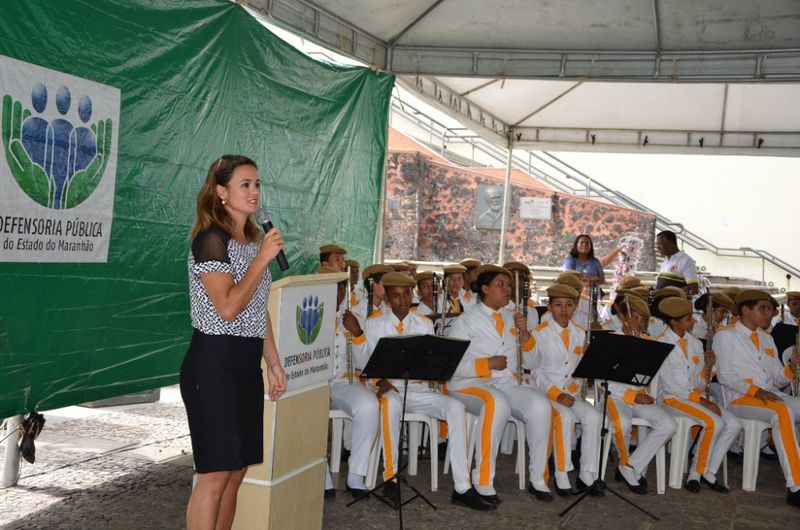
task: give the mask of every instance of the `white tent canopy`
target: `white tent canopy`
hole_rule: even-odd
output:
[[[400,83],[414,90],[494,143],[532,149],[688,153],[692,152],[800,156],[800,10],[798,0],[661,0],[502,0],[494,2],[471,0],[249,0],[245,3],[287,27],[351,57],[396,73]]]

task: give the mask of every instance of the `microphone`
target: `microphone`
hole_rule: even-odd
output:
[[[258,221],[261,225],[265,233],[272,229],[274,227],[271,221],[269,211],[265,208],[259,208],[256,215]],[[289,269],[289,264],[287,259],[283,250],[280,250],[276,257],[276,259],[281,271],[285,271]]]

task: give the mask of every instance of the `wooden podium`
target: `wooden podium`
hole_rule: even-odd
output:
[[[273,403],[265,394],[264,421],[264,462],[249,468],[239,491],[233,528],[238,530],[319,529],[322,525],[324,480],[330,394],[329,380],[332,376],[334,355],[334,332],[336,308],[336,284],[348,277],[346,273],[286,277],[272,284],[269,303],[272,326],[280,359],[288,378],[287,392]],[[269,386],[266,375],[267,368],[262,360],[265,389]]]

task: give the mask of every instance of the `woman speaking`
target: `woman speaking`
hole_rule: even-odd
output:
[[[238,489],[249,465],[263,461],[263,410],[264,388],[260,364],[262,356],[268,367],[269,397],[274,400],[286,390],[286,376],[278,357],[267,308],[271,279],[268,265],[284,247],[283,239],[275,227],[260,240],[260,231],[252,217],[259,208],[260,184],[257,167],[254,161],[244,156],[224,155],[212,163],[197,199],[197,215],[193,229],[193,240],[188,259],[191,317],[194,333],[180,371],[180,389],[187,413],[197,480],[187,507],[187,526],[189,530],[231,528],[234,516]]]

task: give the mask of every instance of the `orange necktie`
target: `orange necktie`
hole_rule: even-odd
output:
[[[760,351],[760,343],[757,332],[753,332],[752,334],[751,332],[750,338],[756,348],[756,349]]]
[[[561,338],[563,343],[568,352],[569,352],[570,345],[569,330],[565,328],[565,329],[562,330],[561,334]]]
[[[504,330],[504,325],[503,321],[502,316],[499,312],[493,312],[493,316],[495,321],[495,328],[499,336],[502,337]]]
[[[396,327],[398,334],[402,334],[404,330],[404,326],[402,321],[398,323],[398,324]]]
[[[687,340],[684,338],[680,338],[678,342],[682,350],[685,357],[687,357],[688,356],[687,351]]]

